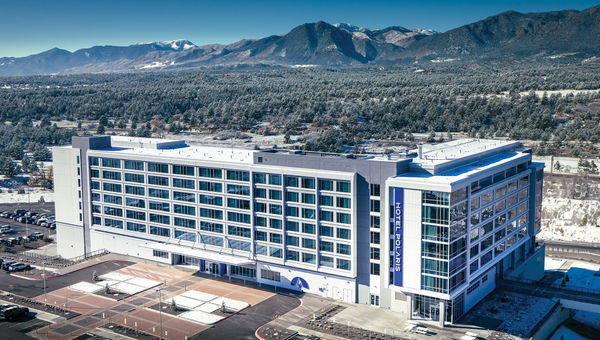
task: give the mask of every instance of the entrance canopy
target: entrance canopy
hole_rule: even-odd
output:
[[[255,260],[250,259],[227,254],[222,254],[206,250],[181,246],[180,245],[163,243],[155,242],[157,243],[149,243],[141,245],[141,247],[148,248],[155,250],[166,252],[174,253],[186,256],[201,258],[213,262],[224,263],[238,266],[256,264]]]

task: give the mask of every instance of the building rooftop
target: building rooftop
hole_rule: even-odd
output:
[[[412,160],[411,169],[417,171],[424,170],[430,173],[435,174],[442,172],[498,154],[510,151],[514,151],[520,146],[520,142],[480,139],[461,139],[435,145],[420,145],[418,149],[413,150],[409,153],[418,155]]]

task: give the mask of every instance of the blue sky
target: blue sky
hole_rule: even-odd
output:
[[[441,32],[505,11],[534,12],[567,9],[584,9],[598,5],[599,1],[557,1],[553,0],[519,1],[469,1],[465,0],[447,1],[386,1],[382,0],[344,1],[331,0],[277,1],[243,1],[227,0],[215,1],[149,0],[143,1],[115,0],[0,0],[0,56],[25,56],[58,47],[72,51],[96,45],[129,45],[134,43],[178,39],[187,39],[198,45],[213,43],[230,43],[245,38],[260,38],[275,34],[283,34],[299,24],[322,20],[330,23],[345,22],[369,28],[380,28],[396,25],[412,28],[434,29]]]

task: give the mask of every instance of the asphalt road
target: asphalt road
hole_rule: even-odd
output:
[[[41,328],[51,323],[36,318],[35,313],[31,312],[28,318],[14,321],[0,321],[0,339],[17,340],[34,339],[34,338],[24,334]]]
[[[95,270],[99,276],[100,275],[134,264],[133,262],[125,261],[111,261],[102,263],[71,273],[58,277],[46,280],[46,291],[50,292],[70,285],[82,281],[86,281],[91,282],[92,274]],[[0,290],[1,290],[25,297],[30,298],[44,294],[44,284],[43,280],[34,281],[10,276],[8,272],[0,270]]]
[[[300,300],[294,296],[277,294],[260,303],[244,310],[229,318],[218,323],[214,326],[190,338],[191,339],[213,340],[228,339],[239,339],[256,340],[255,333],[256,329],[276,318],[276,316],[284,314],[300,305]]]

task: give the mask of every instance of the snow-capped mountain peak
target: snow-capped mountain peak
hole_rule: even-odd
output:
[[[367,31],[367,29],[347,23],[337,23],[332,26],[334,26],[338,28],[346,30],[350,32],[359,32],[363,33]]]
[[[153,42],[144,42],[136,44],[138,45],[154,45],[158,46],[162,48],[170,49],[176,51],[181,51],[190,49],[196,47],[196,45],[188,40],[182,39],[176,39],[178,40],[173,40]]]

